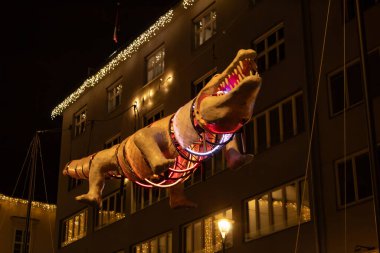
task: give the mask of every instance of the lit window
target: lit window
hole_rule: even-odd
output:
[[[61,245],[63,247],[86,236],[87,232],[87,219],[88,213],[87,209],[81,211],[67,219],[64,220],[61,225],[62,232]]]
[[[137,244],[133,246],[133,253],[172,253],[172,233],[168,232],[155,237],[141,243]]]
[[[217,222],[219,219],[226,218],[232,220],[232,209],[227,209],[227,210],[220,212],[214,214],[193,222],[184,226],[183,231],[184,247],[183,252],[189,253],[204,252],[217,252],[222,250],[222,238],[218,226]],[[225,245],[227,249],[233,246],[233,242],[232,238],[233,230],[231,230],[226,238]]]
[[[167,197],[168,196],[167,189],[168,188],[162,188],[156,187],[150,188],[146,188],[136,184],[132,184],[132,188],[131,195],[132,203],[131,212],[133,213],[149,206]]]
[[[306,222],[311,220],[309,196],[307,181],[306,182],[302,179],[283,186],[251,199],[247,200],[245,204],[246,212],[246,223],[245,240],[247,241],[299,224],[299,219],[301,223]],[[306,187],[305,191],[303,186],[305,182]]]
[[[19,229],[15,229],[14,232],[13,249],[12,253],[19,253],[23,252],[24,239],[25,233],[27,231]],[[29,235],[26,239],[27,245],[27,253],[28,251],[29,253],[30,232]]]
[[[97,209],[95,213],[95,229],[99,229],[105,226],[113,223],[124,218],[125,218],[126,202],[126,191],[124,188],[122,196],[121,194],[120,196],[120,192],[118,191],[108,196],[103,198],[102,207],[103,208],[99,210]]]
[[[342,68],[329,76],[330,106],[331,115],[335,115],[340,112],[344,111],[344,107],[349,108],[363,101],[362,82],[362,75],[361,70],[360,63],[361,62],[357,61],[346,66],[346,85],[344,82],[344,71]],[[346,96],[344,91],[346,88]]]
[[[282,23],[281,23],[254,41],[253,46],[257,53],[257,57],[256,60],[258,67],[259,72],[263,73],[266,70],[270,69],[272,66],[277,64],[282,61],[285,57],[285,48],[284,27]]]
[[[118,83],[113,85],[107,89],[108,108],[108,112],[110,112],[114,110],[121,104],[121,100],[122,90],[123,86],[120,84]]]
[[[122,135],[118,134],[117,135],[113,137],[106,141],[104,145],[104,149],[110,148],[115,145],[121,143],[121,136]]]
[[[298,134],[305,130],[305,120],[302,91],[295,94],[283,100],[279,103],[262,112],[255,115],[250,122],[245,125],[244,128],[247,152],[250,153],[257,154]]]
[[[74,118],[74,127],[75,125],[74,132],[74,136],[78,136],[84,133],[86,128],[87,116],[87,109],[86,107],[75,113]]]
[[[195,19],[194,22],[195,43],[195,47],[197,47],[201,45],[211,38],[215,33],[216,35],[216,16],[217,16],[216,12],[213,8],[212,10],[208,10]]]
[[[147,82],[149,82],[164,72],[165,64],[165,49],[166,48],[162,47],[157,50],[147,57],[146,61],[147,71]]]
[[[353,204],[372,196],[372,188],[371,181],[370,164],[368,152],[362,152],[357,153],[350,156],[345,159],[340,160],[335,163],[336,174],[337,182],[338,204],[339,207],[343,207],[347,204]]]

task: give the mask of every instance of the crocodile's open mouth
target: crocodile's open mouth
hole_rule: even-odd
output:
[[[235,64],[228,69],[225,71],[229,71],[229,74],[226,74],[225,77],[220,80],[218,85],[217,90],[213,95],[216,96],[220,96],[228,93],[241,84],[247,77],[254,76],[258,77],[259,75],[257,71],[257,66],[255,62],[253,57],[248,57],[241,60],[240,60]]]
[[[254,61],[256,57],[256,52],[252,50],[240,50],[232,63],[220,74],[214,76],[198,95],[195,102],[195,118],[202,127],[213,133],[231,133],[236,131],[251,118],[254,102],[261,85],[261,78],[258,73],[256,61]]]

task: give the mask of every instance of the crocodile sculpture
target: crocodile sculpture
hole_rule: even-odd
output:
[[[124,176],[133,182],[145,187],[169,187],[169,203],[171,208],[193,207],[197,205],[185,197],[183,183],[199,166],[201,162],[209,158],[224,147],[226,152],[227,168],[234,169],[251,161],[253,156],[248,154],[241,154],[234,134],[251,118],[255,102],[261,86],[261,78],[257,71],[257,66],[255,62],[256,52],[250,49],[246,50],[241,49],[231,64],[220,74],[215,75],[205,86],[195,98],[182,107],[175,113],[159,120],[137,131],[132,135],[124,139],[121,143],[78,160],[73,160],[66,164],[62,174],[75,178],[89,180],[89,189],[87,193],[76,197],[77,201],[100,207],[102,203],[102,192],[107,178]]]

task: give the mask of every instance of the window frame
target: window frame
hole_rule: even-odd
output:
[[[99,230],[114,223],[123,219],[125,219],[127,210],[127,193],[125,185],[123,188],[123,194],[124,195],[120,196],[120,190],[115,191],[102,198],[102,204],[103,204],[101,209],[95,208],[94,209],[94,231]],[[108,214],[103,212],[105,212],[105,207],[104,202],[108,203],[107,204],[107,209],[109,209],[112,204],[115,212],[115,216],[113,220],[111,211],[108,211]],[[120,209],[121,209],[120,213],[116,213],[117,205],[118,205],[117,201],[120,201]],[[110,202],[113,197],[114,199],[113,203]],[[107,215],[106,220],[105,222],[104,218],[106,214]],[[119,194],[119,199],[118,197]]]
[[[263,56],[265,61],[264,64],[265,64],[264,69],[259,69],[259,73],[263,73],[268,70],[275,65],[279,64],[279,63],[285,59],[286,55],[285,50],[286,50],[285,45],[285,27],[283,22],[281,22],[263,34],[259,37],[252,41],[252,48],[254,48],[257,53],[256,60],[259,66],[259,58],[260,60]],[[274,49],[276,49],[276,63],[270,66],[269,65],[269,53]],[[275,33],[276,40],[273,44],[269,46],[268,43],[268,38]],[[261,51],[257,49],[257,45],[261,43],[262,42],[264,42],[264,49]],[[281,58],[280,47],[284,45],[284,54],[283,58]],[[282,28],[283,32],[282,38],[279,37],[279,33],[278,33]]]
[[[110,148],[115,145],[120,144],[122,140],[121,133],[119,133],[115,135],[110,138],[104,143],[103,148],[105,149]]]
[[[217,13],[215,3],[214,1],[211,5],[206,8],[192,20],[193,42],[193,47],[196,49],[204,45],[214,37],[217,33]],[[211,34],[207,39],[205,34],[208,28],[211,28]],[[202,22],[205,23],[207,17],[211,20],[202,27]],[[203,34],[203,39],[202,42],[200,38],[201,38],[200,34]],[[197,24],[201,23],[201,25],[200,26]]]
[[[73,119],[74,133],[73,133],[75,138],[76,137],[83,135],[86,131],[87,120],[88,116],[87,114],[88,112],[87,105],[85,105],[75,113],[74,112]]]
[[[338,210],[339,209],[344,209],[342,208],[353,206],[366,201],[373,198],[373,188],[372,190],[372,194],[369,196],[363,198],[359,198],[359,192],[357,176],[357,171],[356,158],[364,154],[367,154],[369,159],[369,154],[368,149],[364,149],[350,154],[345,157],[343,157],[334,161],[335,180],[336,190],[336,196],[337,200],[336,201]],[[350,160],[352,164],[352,170],[354,182],[353,181],[354,188],[355,198],[352,202],[344,204],[341,203],[341,194],[340,187],[339,172],[338,165],[342,163],[344,164],[346,160]],[[379,145],[377,145],[377,149],[379,149]],[[380,151],[375,151],[378,152]]]
[[[21,252],[20,250],[19,253],[23,252],[24,242],[24,238],[26,230],[27,229],[23,228],[15,227],[13,230],[13,234],[12,249],[12,253],[16,253],[15,250],[16,250],[15,247],[16,245],[20,245]],[[27,253],[31,252],[31,246],[32,238],[33,232],[32,234],[30,230],[29,232],[29,235],[27,239]],[[21,233],[21,241],[16,241],[16,235],[17,231],[20,231]]]
[[[152,241],[155,241],[157,246],[157,248],[155,252],[161,252],[161,251],[157,250],[160,248],[160,239],[165,236],[165,240],[166,252],[163,252],[161,253],[172,253],[173,251],[173,238],[172,231],[168,231],[155,236],[150,238],[146,240],[136,244],[132,246],[132,252],[135,253],[141,253],[143,252],[141,248],[148,244],[149,250],[148,252],[151,252],[151,246]]]
[[[123,85],[121,81],[118,81],[107,87],[106,91],[107,95],[107,112],[110,113],[114,111],[119,107],[120,107],[122,103],[122,99]]]
[[[85,208],[68,217],[64,219],[60,222],[60,247],[62,248],[67,246],[87,236],[88,226],[88,208]],[[73,226],[72,230],[74,230],[75,218],[80,216],[83,212],[84,216],[83,231],[83,234],[79,234],[81,229],[80,225],[79,227],[79,231],[76,232],[80,235],[76,238],[69,239],[69,237],[75,237],[74,232],[71,233],[74,235],[67,235],[70,233],[68,227],[71,225],[66,223],[68,222],[69,224],[71,219],[72,221]]]
[[[278,232],[285,230],[298,225],[299,221],[301,224],[309,222],[312,220],[310,190],[310,186],[308,180],[302,177],[266,191],[244,200],[244,241],[247,242],[271,235]],[[248,206],[250,201],[255,201],[255,221],[254,223],[257,230],[260,225],[260,211],[258,205],[259,200],[266,195],[268,196],[268,232],[257,236],[251,235],[253,232],[249,231],[250,222],[249,219],[250,216]],[[293,185],[295,183],[296,191],[296,214],[297,222],[293,224],[289,224],[289,220],[287,216],[287,209],[286,207],[288,199],[286,196],[286,187]],[[283,227],[278,229],[274,229],[275,225],[272,193],[277,191],[281,189],[282,195],[282,204],[283,202],[282,211]],[[301,217],[303,213],[301,215],[302,207],[305,206],[302,202],[303,198],[303,184],[306,183],[307,187],[307,191],[304,192],[308,194],[307,199],[309,206],[308,214],[307,212],[306,215],[309,215],[309,219],[305,218],[300,221]]]
[[[182,246],[182,251],[187,253],[194,252],[194,242],[195,234],[194,225],[201,223],[201,233],[200,237],[202,241],[201,242],[201,247],[202,247],[201,251],[204,252],[205,248],[211,246],[213,251],[211,252],[220,252],[222,249],[222,240],[221,235],[219,231],[217,221],[220,219],[225,218],[233,220],[233,215],[234,213],[232,207],[229,207],[202,217],[198,219],[183,225],[181,229],[182,233],[182,241],[184,242]],[[211,230],[212,236],[211,241],[212,239],[211,245],[206,245],[206,238],[205,234],[211,231],[207,231],[207,224],[204,223],[210,218],[212,219],[211,223]],[[226,248],[232,248],[234,244],[233,241],[233,237],[234,231],[233,227],[232,227],[226,238],[225,244]],[[187,241],[187,233],[186,235],[187,228],[190,228],[191,236],[191,252],[187,251],[188,242]]]
[[[166,67],[165,68],[166,49],[164,44],[162,44],[148,55],[145,58],[145,72],[146,84],[152,82],[164,74]],[[160,53],[164,55],[163,56],[158,62],[153,62],[151,67],[150,65],[150,61]],[[150,74],[152,70],[153,72],[152,77],[149,76],[149,72]],[[156,74],[155,71],[158,69],[159,70]]]
[[[260,153],[276,145],[278,145],[295,136],[296,136],[305,131],[305,122],[306,118],[303,91],[301,90],[289,96],[277,103],[271,106],[259,113],[255,114],[247,124],[253,124],[253,133],[250,134],[253,136],[253,150],[255,155]],[[278,110],[279,134],[279,142],[272,144],[271,141],[271,136],[270,113],[272,110]],[[291,101],[292,119],[292,135],[285,138],[284,133],[285,133],[284,122],[284,106]],[[261,149],[259,146],[258,119],[262,117],[265,117],[265,146]],[[297,100],[299,97],[302,98],[302,105],[303,125],[303,129],[299,129],[299,125],[300,121],[298,113]],[[247,132],[245,132],[246,137],[247,139]],[[246,139],[246,143],[250,140]]]
[[[335,70],[327,74],[328,89],[329,103],[329,111],[330,117],[334,117],[341,114],[342,113],[363,103],[364,95],[363,93],[362,95],[362,99],[356,103],[350,104],[350,100],[349,95],[350,93],[348,89],[349,88],[348,81],[348,76],[347,78],[348,73],[347,69],[355,65],[356,64],[360,64],[360,60],[361,59],[357,58],[355,59],[350,61],[345,64],[345,66],[342,66]],[[343,87],[346,91],[343,95],[346,97],[344,98],[343,98],[345,102],[343,109],[336,112],[332,111],[334,110],[333,105],[333,101],[334,101],[332,93],[332,84],[331,79],[335,76],[342,72],[343,76]],[[362,75],[364,73],[361,73],[361,78],[363,78]],[[345,83],[344,81],[345,79],[346,81]],[[346,76],[343,75],[345,74]]]

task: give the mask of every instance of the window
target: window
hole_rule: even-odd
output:
[[[210,252],[217,252],[222,250],[222,237],[221,237],[217,222],[218,220],[223,218],[232,219],[232,209],[228,209],[217,213],[193,222],[184,226],[183,231],[183,235],[184,247],[183,252],[187,253]],[[232,237],[233,231],[231,230],[226,238],[225,244],[226,248],[233,247],[233,242]]]
[[[105,142],[104,147],[104,149],[110,148],[115,145],[121,143],[121,136],[122,135],[118,134],[114,136]]]
[[[204,181],[222,171],[226,169],[226,164],[225,155],[223,150],[221,150],[213,155],[212,158],[206,160],[201,163],[200,167],[197,168],[194,173],[191,174],[189,178],[185,181],[185,187],[189,187],[195,184],[200,183]]]
[[[149,125],[158,120],[164,117],[164,109],[163,111],[162,106],[159,107],[148,113],[144,116],[144,127]]]
[[[164,72],[165,62],[165,49],[163,46],[157,50],[150,55],[146,58],[147,74],[147,82],[149,82]]]
[[[127,190],[123,189],[123,193],[121,196],[120,191],[113,193],[108,196],[103,198],[102,207],[102,209],[96,209],[95,214],[95,229],[99,229],[105,226],[113,223],[124,218],[125,218],[126,202],[126,191]]]
[[[74,136],[78,136],[84,133],[85,132],[87,117],[87,107],[83,108],[74,115],[74,125],[75,127],[74,132]]]
[[[256,60],[258,67],[259,72],[263,73],[266,70],[270,69],[272,66],[277,64],[282,61],[285,57],[285,46],[284,31],[284,27],[282,23],[281,23],[254,41],[253,46],[257,53],[257,60]]]
[[[85,209],[68,218],[64,220],[61,225],[62,232],[61,235],[61,246],[63,247],[86,236],[87,232],[87,223],[88,211],[89,210]]]
[[[193,21],[195,38],[195,47],[199,47],[212,37],[216,32],[216,13],[215,9],[210,9],[212,10],[208,10],[203,13]]]
[[[193,83],[191,91],[191,97],[193,98],[197,96],[201,90],[212,78],[215,74],[216,72],[216,68],[214,68],[201,77],[195,81]]]
[[[248,241],[293,226],[297,225],[300,219],[301,222],[306,222],[311,220],[308,186],[307,181],[300,179],[280,187],[273,190],[250,199],[245,202],[246,216],[245,223],[245,240]],[[306,186],[304,190],[304,185]]]
[[[279,103],[253,117],[251,121],[244,126],[244,131],[246,138],[246,142],[247,152],[257,154],[277,144],[281,143],[305,130],[305,120],[302,91],[297,93],[285,99]]]
[[[168,188],[162,188],[156,187],[150,188],[146,188],[134,183],[133,185],[132,183],[131,200],[132,201],[131,212],[133,213],[149,206],[167,197],[168,196],[167,189]]]
[[[23,252],[24,242],[25,230],[21,229],[15,229],[14,232],[13,249],[12,253],[19,253]],[[27,252],[29,252],[30,234],[29,232],[27,239],[26,237],[27,247]]]
[[[345,66],[346,70],[346,84],[344,84],[344,72],[343,68],[329,75],[330,104],[330,111],[331,115],[335,115],[343,111],[344,107],[348,108],[353,106],[361,102],[363,98],[362,85],[362,76],[361,69],[359,60]],[[346,96],[344,91],[346,88]]]
[[[335,166],[337,183],[337,191],[338,207],[344,207],[347,203],[347,205],[356,203],[362,200],[372,196],[372,188],[371,179],[370,164],[368,152],[361,152],[353,154],[345,159],[342,159],[335,162]]]
[[[115,84],[111,86],[112,87],[107,88],[107,92],[108,108],[108,112],[110,112],[116,109],[121,103],[122,88],[123,88],[122,84],[118,83]]]
[[[370,94],[373,98],[380,95],[380,80],[378,77],[378,71],[380,68],[380,48],[376,48],[376,49],[370,52],[368,56],[368,80],[370,88]]]
[[[168,233],[165,233],[150,239],[144,242],[137,244],[133,246],[133,253],[172,253],[172,233],[170,232],[166,232]]]

